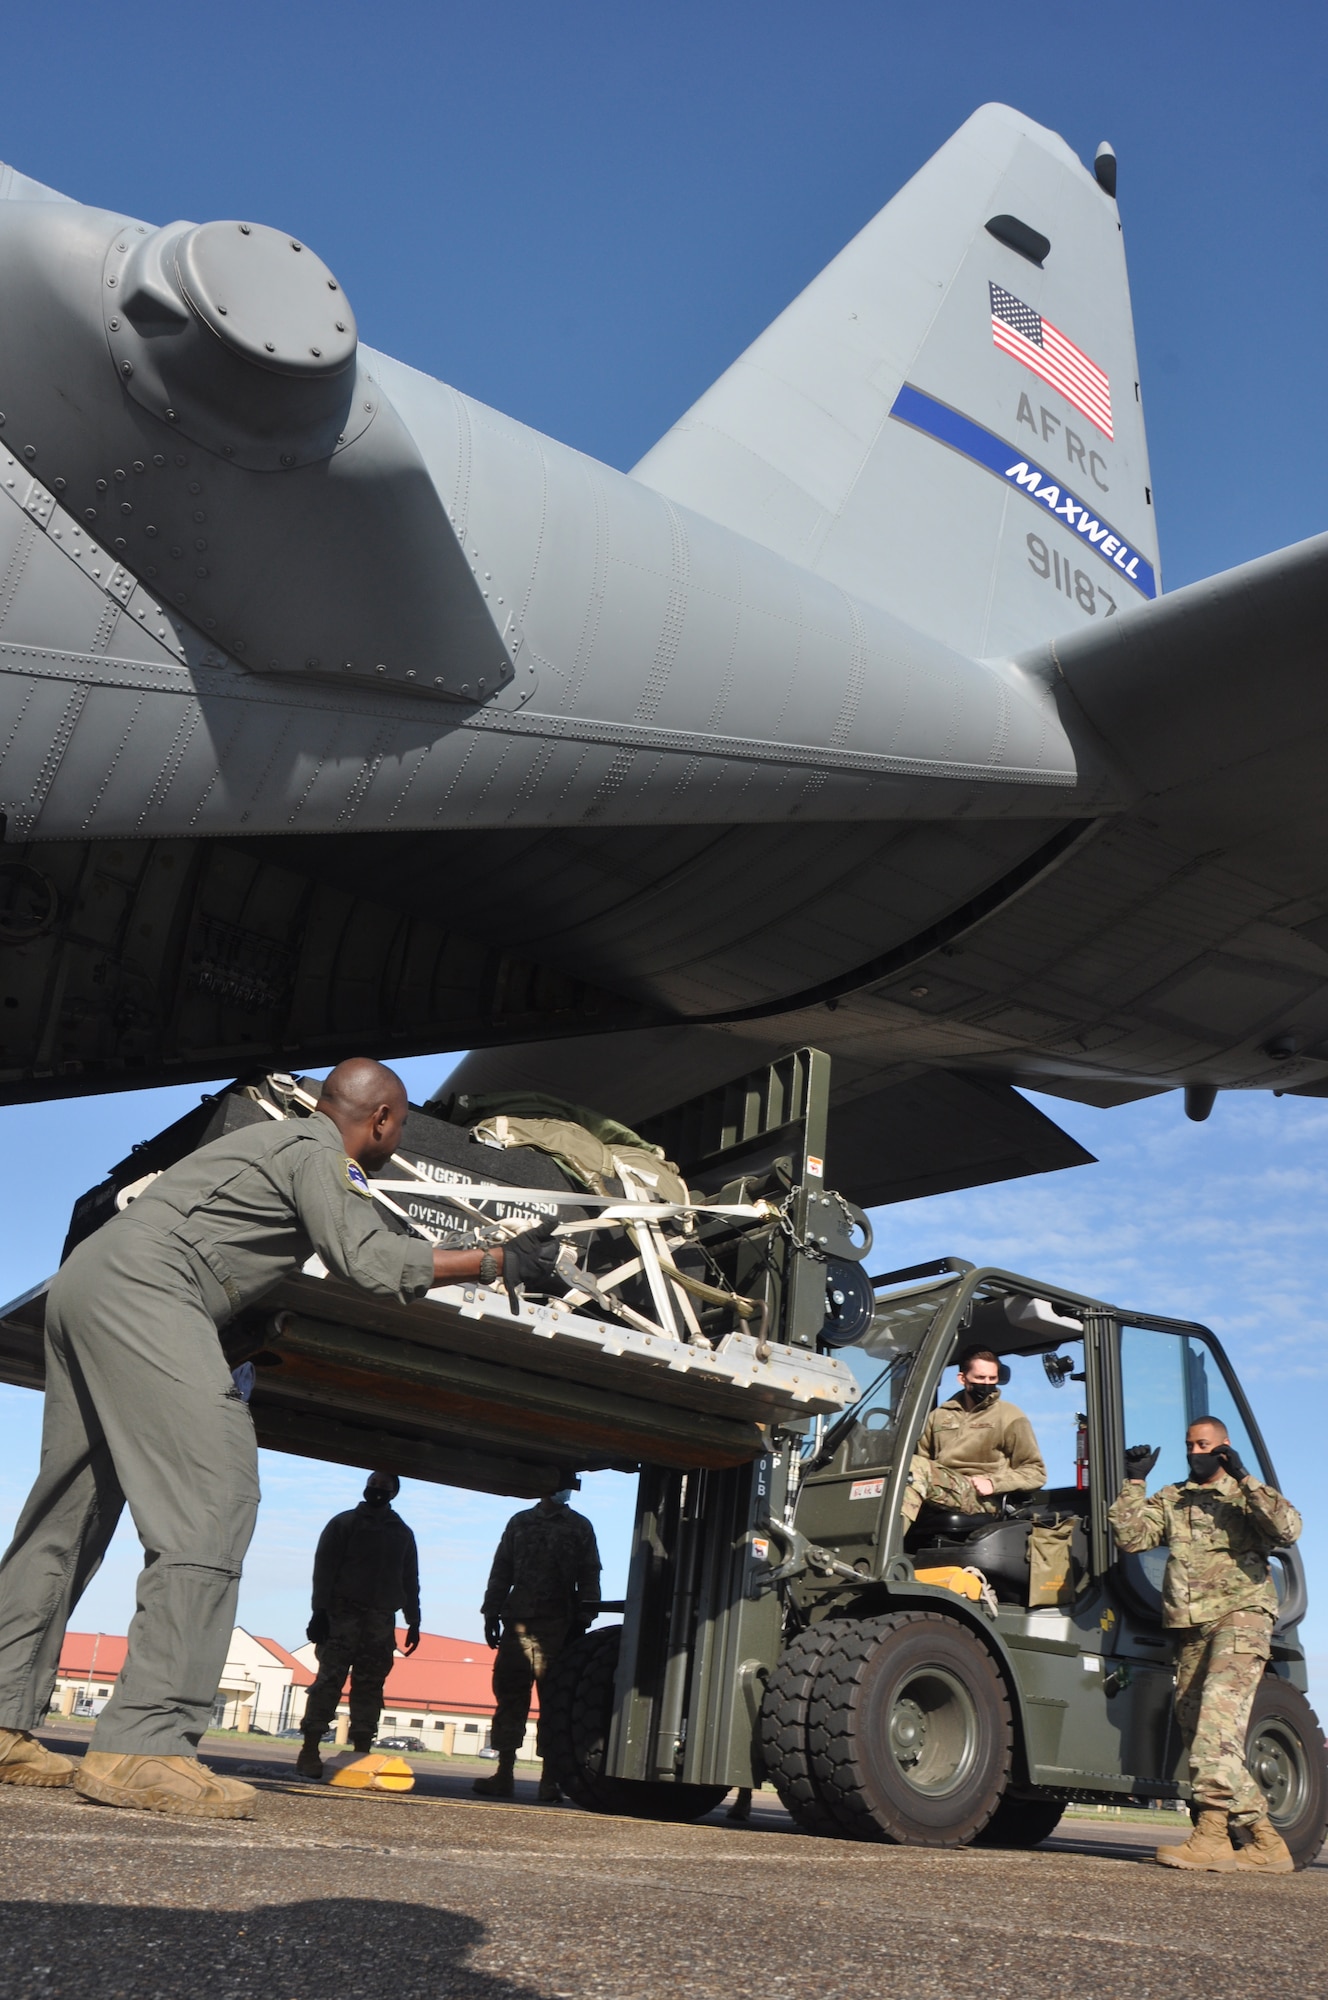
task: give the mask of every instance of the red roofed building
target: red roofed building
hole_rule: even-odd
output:
[[[306,1665],[274,1639],[261,1635],[257,1641],[278,1661],[291,1670],[294,1684],[301,1687],[312,1685],[314,1675]]]
[[[415,1736],[427,1749],[456,1754],[474,1754],[488,1746],[494,1706],[491,1684],[493,1653],[482,1643],[423,1632],[417,1651],[408,1658],[399,1654],[387,1679],[380,1735]],[[291,1651],[272,1638],[256,1636],[235,1627],[213,1710],[213,1726],[275,1734],[299,1727],[308,1690],[317,1672],[315,1648],[307,1643]],[[124,1661],[127,1641],[123,1636],[69,1632],[63,1645],[52,1708],[63,1714],[97,1715],[109,1696]],[[535,1758],[535,1705],[520,1756]],[[344,1699],[336,1717],[338,1738],[348,1730],[348,1709]],[[404,1645],[405,1628],[398,1628],[398,1646]]]
[[[298,1722],[313,1675],[308,1667],[275,1640],[257,1637],[238,1627],[234,1628],[213,1711],[213,1726],[260,1730],[274,1735]],[[125,1658],[128,1643],[125,1636],[68,1632],[62,1648],[52,1706],[59,1713],[96,1716],[109,1697]]]
[[[213,1727],[259,1730],[274,1735],[296,1725],[302,1713],[306,1691],[313,1678],[306,1666],[276,1641],[250,1634],[238,1625],[233,1632],[213,1709]]]
[[[100,1712],[124,1663],[128,1643],[124,1636],[116,1635],[68,1632],[62,1646],[52,1707],[58,1713],[92,1715]]]
[[[491,1683],[494,1653],[480,1641],[465,1641],[425,1632],[415,1653],[407,1658],[399,1653],[386,1682],[380,1735],[415,1736],[426,1748],[453,1754],[474,1754],[488,1746],[495,1703]],[[532,1702],[531,1718],[519,1757],[535,1758],[535,1719],[538,1702]],[[316,1671],[315,1647],[308,1644],[297,1649],[294,1657]],[[343,1699],[337,1718],[339,1736],[348,1724],[348,1707]],[[397,1646],[404,1646],[405,1630],[398,1627]]]

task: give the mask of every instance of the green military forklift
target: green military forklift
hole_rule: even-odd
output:
[[[1123,1308],[1045,1280],[948,1257],[866,1279],[869,1232],[839,1228],[830,1244],[812,1227],[798,1236],[771,1297],[771,1338],[851,1358],[864,1393],[842,1416],[777,1422],[753,1464],[725,1470],[642,1468],[623,1624],[592,1631],[561,1658],[544,1695],[549,1747],[567,1794],[586,1809],[685,1820],[712,1812],[730,1788],[769,1784],[808,1834],[909,1844],[1033,1846],[1050,1835],[1070,1801],[1137,1805],[1188,1800],[1187,1763],[1174,1716],[1173,1644],[1161,1620],[1165,1549],[1131,1555],[1116,1549],[1107,1512],[1122,1483],[1127,1443],[1161,1447],[1152,1487],[1185,1479],[1184,1430],[1201,1413],[1220,1416],[1244,1462],[1275,1486],[1276,1473],[1229,1358],[1206,1326]],[[900,1514],[912,1455],[927,1415],[954,1386],[954,1360],[971,1343],[999,1356],[1004,1395],[1032,1419],[1048,1469],[1048,1485],[990,1515],[966,1516],[925,1507],[910,1527]],[[1279,1600],[1272,1657],[1251,1714],[1247,1758],[1298,1867],[1315,1858],[1328,1830],[1328,1770],[1322,1729],[1309,1703],[1299,1626],[1308,1602],[1302,1557],[1291,1547],[1272,1558]],[[806,1186],[808,1157],[821,1166],[825,1094],[811,1091],[798,1146],[781,1162],[783,1177]]]

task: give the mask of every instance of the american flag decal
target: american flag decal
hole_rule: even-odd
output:
[[[989,284],[994,345],[1022,363],[1060,393],[1110,440],[1113,436],[1109,376],[1043,316],[1014,295],[993,282]]]

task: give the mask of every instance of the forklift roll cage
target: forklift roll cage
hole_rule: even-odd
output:
[[[851,1461],[880,1380],[820,1438],[809,1424],[775,1433],[770,1453],[749,1468],[684,1475],[651,1468],[642,1473],[605,1776],[725,1787],[761,1781],[755,1736],[763,1689],[790,1631],[827,1620],[863,1620],[910,1608],[943,1613],[978,1635],[1000,1664],[1016,1713],[1016,1781],[1046,1797],[1165,1799],[1188,1796],[1172,1709],[1170,1642],[1160,1628],[1160,1601],[1135,1557],[1118,1556],[1107,1513],[1124,1475],[1125,1417],[1121,1375],[1121,1330],[1138,1328],[1202,1343],[1246,1427],[1263,1479],[1277,1483],[1263,1437],[1219,1340],[1199,1322],[1119,1308],[1101,1299],[1008,1270],[948,1257],[875,1278],[875,1332],[897,1312],[936,1302],[936,1313],[917,1341],[875,1478]],[[970,1335],[1002,1355],[1049,1355],[1079,1335],[1082,1328],[1087,1449],[1087,1490],[1052,1489],[1044,1497],[1082,1513],[1087,1543],[1086,1571],[1073,1604],[1048,1612],[1002,1602],[993,1614],[949,1589],[919,1579],[900,1512],[914,1445],[947,1369]],[[1289,1548],[1274,1558],[1281,1604],[1274,1637],[1274,1670],[1303,1691],[1308,1683],[1297,1628],[1307,1597],[1300,1553]],[[1042,1301],[1063,1324],[994,1330],[995,1308],[1006,1300]]]
[[[1081,1320],[1085,1363],[1089,1464],[1105,1476],[1089,1480],[1088,1526],[1093,1576],[1104,1575],[1117,1560],[1107,1512],[1123,1481],[1125,1446],[1146,1440],[1126,1439],[1120,1363],[1120,1331],[1127,1326],[1200,1341],[1212,1356],[1258,1456],[1260,1477],[1276,1487],[1276,1472],[1253,1411],[1216,1333],[1200,1322],[1125,1309],[1065,1287],[1054,1287],[998,1266],[976,1266],[954,1256],[873,1277],[878,1317],[905,1302],[937,1295],[943,1303],[915,1355],[896,1428],[899,1435],[916,1435],[935,1399],[944,1370],[953,1363],[973,1328],[974,1308],[986,1298],[1021,1297],[1046,1300],[1057,1313]],[[873,1582],[902,1581],[902,1525],[898,1511],[908,1473],[908,1457],[891,1468],[878,1517],[874,1560],[865,1575]],[[860,1403],[837,1420],[799,1484],[810,1484],[844,1454],[847,1441],[869,1412],[873,1382]],[[1024,1337],[983,1331],[982,1338],[999,1356],[1053,1354],[1071,1333],[1064,1326]],[[1294,1623],[1305,1612],[1304,1570],[1298,1551],[1281,1552],[1296,1587],[1283,1591],[1279,1627]],[[826,1583],[821,1594],[842,1593],[841,1585]]]

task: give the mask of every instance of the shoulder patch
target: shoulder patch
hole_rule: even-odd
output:
[[[345,1176],[348,1187],[353,1191],[369,1199],[374,1198],[366,1175],[358,1163],[348,1157],[344,1161]]]

